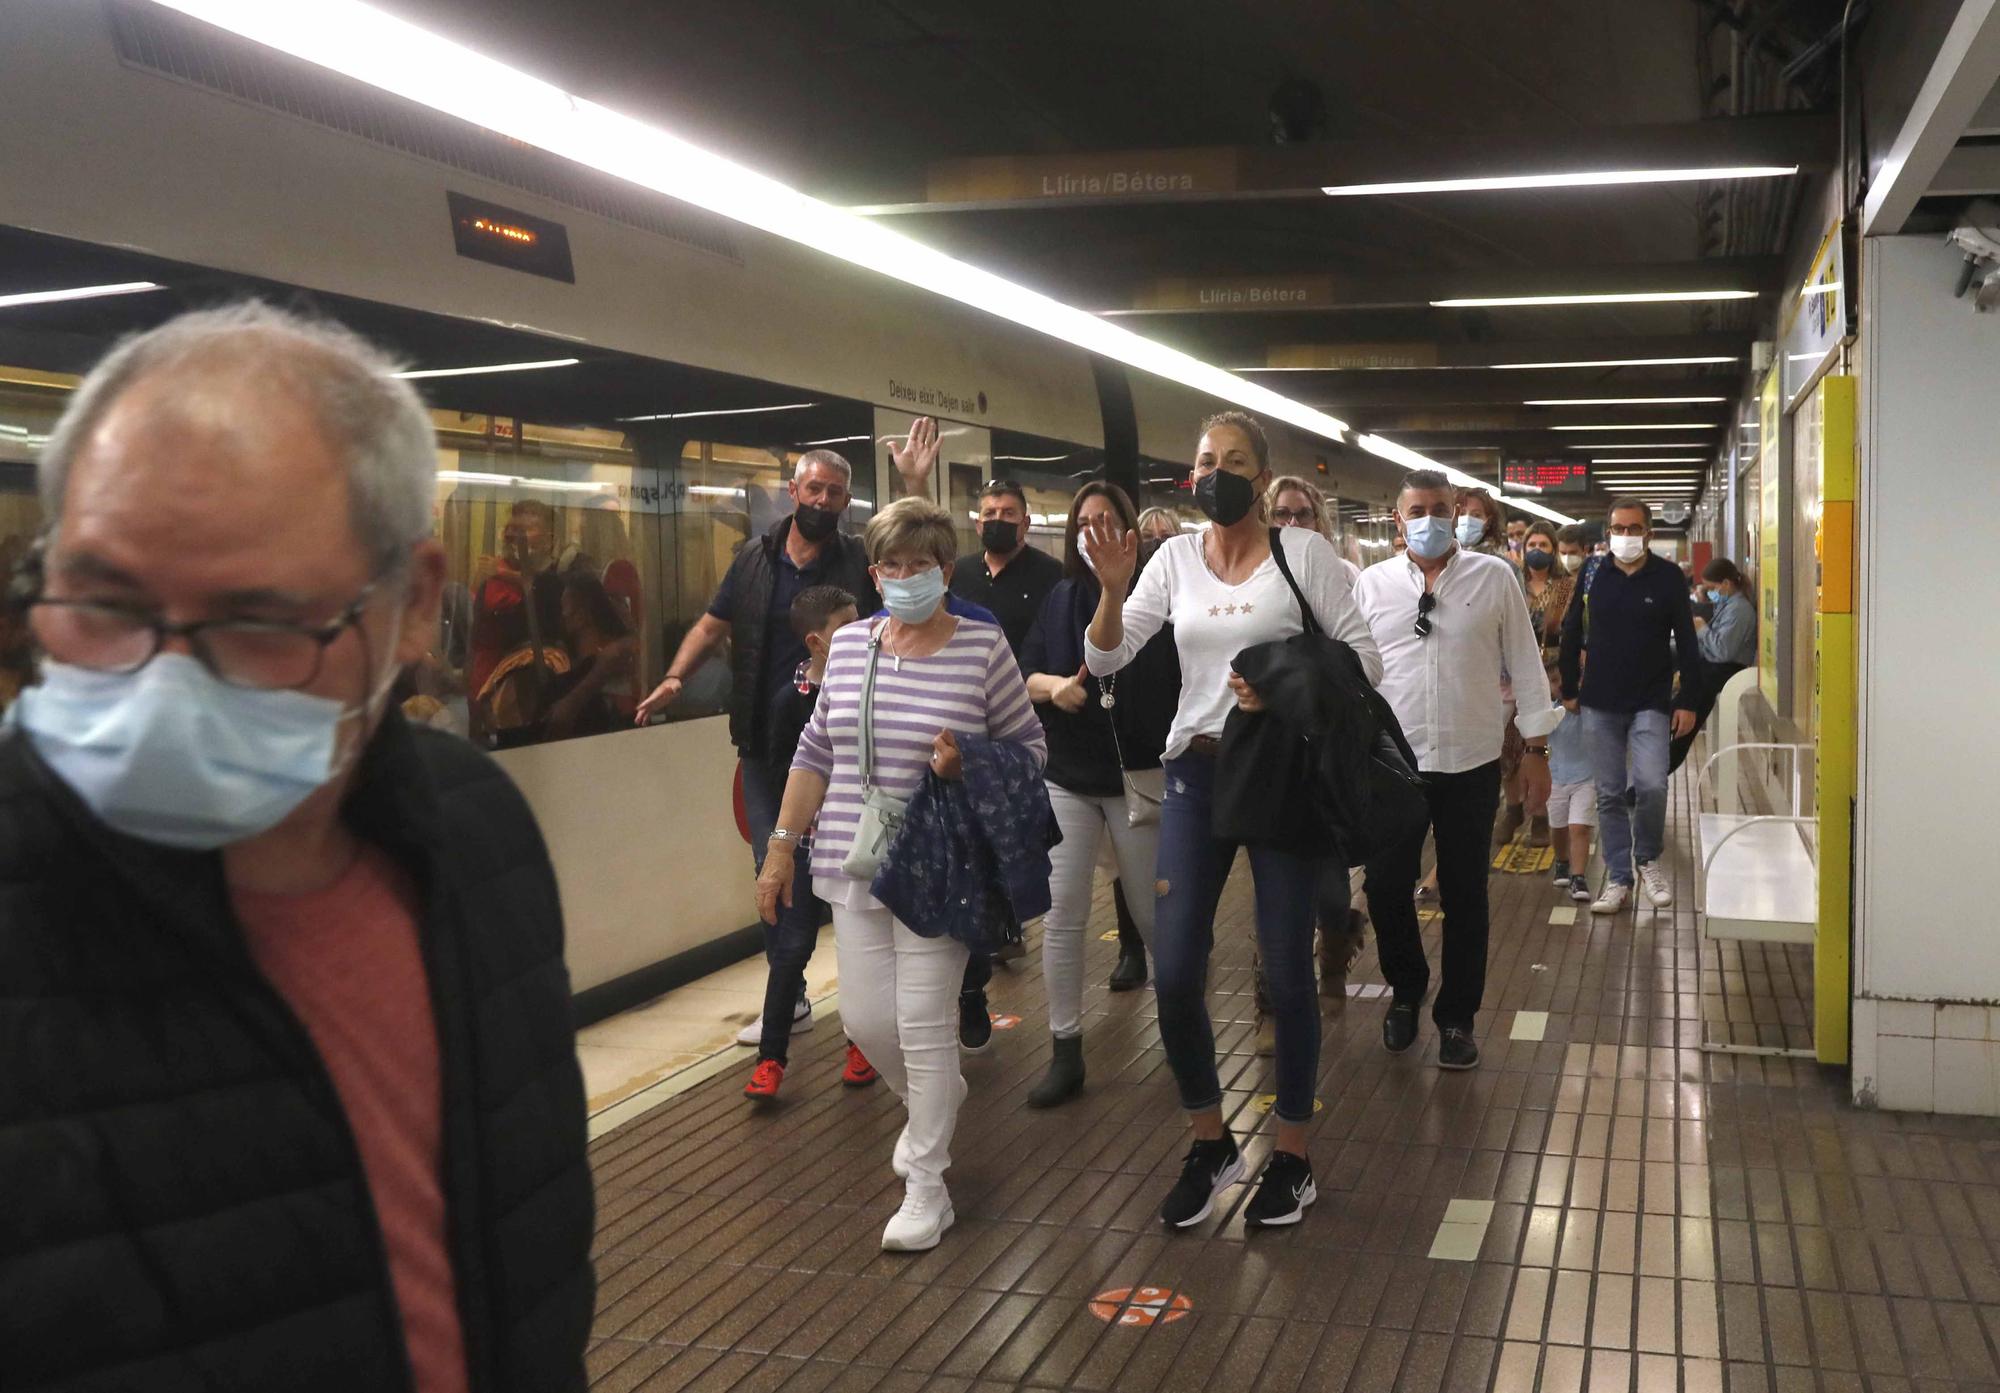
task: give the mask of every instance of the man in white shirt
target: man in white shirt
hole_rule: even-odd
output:
[[[1362,572],[1354,598],[1372,633],[1384,667],[1379,689],[1397,713],[1428,790],[1429,823],[1367,865],[1365,891],[1377,933],[1379,957],[1395,997],[1384,1024],[1384,1046],[1400,1054],[1417,1038],[1417,1013],[1431,981],[1413,901],[1426,831],[1434,834],[1444,920],[1442,982],[1431,1014],[1440,1031],[1439,1068],[1470,1069],[1479,1061],[1472,1025],[1483,996],[1488,934],[1487,860],[1501,782],[1501,756],[1506,720],[1501,684],[1511,677],[1518,702],[1516,726],[1526,741],[1528,778],[1547,796],[1547,736],[1562,717],[1550,694],[1540,652],[1512,564],[1499,557],[1462,551],[1453,540],[1454,488],[1442,473],[1422,469],[1407,476],[1397,501],[1398,528],[1408,547],[1403,555]]]

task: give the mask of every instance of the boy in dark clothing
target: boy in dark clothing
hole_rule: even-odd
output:
[[[754,1099],[774,1099],[782,1081],[797,1013],[810,1025],[804,975],[825,916],[825,904],[811,893],[809,834],[794,849],[796,872],[791,906],[780,906],[777,924],[764,927],[769,968],[764,1008],[759,1025],[743,1032],[746,1044],[754,1030],[759,1059],[744,1095]],[[833,633],[860,617],[855,597],[837,586],[813,586],[800,593],[791,604],[789,619],[793,631],[808,651],[808,659],[796,667],[792,681],[775,694],[767,712],[768,758],[764,765],[776,786],[769,791],[774,808],[782,800],[783,788],[802,733],[816,707]],[[842,1083],[856,1088],[874,1082],[877,1072],[850,1042]]]

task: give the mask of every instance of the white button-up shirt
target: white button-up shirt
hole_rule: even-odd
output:
[[[1355,588],[1355,600],[1373,635],[1385,669],[1378,688],[1394,709],[1423,772],[1450,774],[1474,769],[1501,758],[1507,716],[1501,686],[1510,679],[1518,702],[1517,729],[1527,738],[1542,737],[1554,729],[1564,713],[1552,700],[1534,630],[1514,567],[1502,558],[1455,549],[1435,581],[1430,636],[1418,637],[1415,626],[1425,585],[1422,570],[1405,556],[1366,568]]]

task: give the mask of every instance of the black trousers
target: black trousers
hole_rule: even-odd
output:
[[[1725,683],[1743,669],[1743,665],[1710,663],[1705,660],[1701,664],[1703,688],[1697,709],[1697,723],[1694,731],[1671,742],[1669,772],[1677,772],[1684,762],[1698,733],[1704,728]]]
[[[1422,944],[1414,897],[1426,830],[1434,834],[1437,852],[1438,886],[1444,916],[1442,982],[1431,1013],[1438,1026],[1471,1027],[1483,998],[1489,930],[1488,893],[1492,830],[1501,790],[1501,766],[1498,760],[1460,774],[1423,774],[1429,805],[1428,827],[1419,827],[1405,842],[1381,854],[1366,867],[1364,891],[1376,933],[1379,960],[1398,1004],[1420,1004],[1430,984],[1430,969]]]

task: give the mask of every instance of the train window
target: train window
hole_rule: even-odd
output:
[[[1025,495],[1029,520],[1028,543],[1060,559],[1069,511],[1076,490],[1091,479],[1102,477],[1104,458],[1102,450],[996,427],[992,432],[991,479],[1018,484]],[[968,553],[980,550],[978,531],[979,495],[987,480],[961,479],[956,467],[951,478],[948,506],[958,524]]]
[[[61,410],[74,378],[0,365],[0,583],[12,578],[42,527],[43,519],[35,483],[34,460]],[[26,627],[0,605],[0,712],[4,712],[33,674],[32,645]]]

